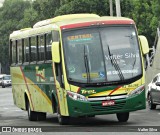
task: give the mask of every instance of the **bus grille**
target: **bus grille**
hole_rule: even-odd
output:
[[[94,110],[95,111],[109,111],[114,110],[123,109],[126,103],[126,101],[122,101],[120,102],[116,102],[115,105],[111,106],[102,106],[102,104],[100,103],[96,104],[92,104],[91,106]]]
[[[111,100],[127,99],[126,98],[128,97],[127,94],[118,94],[120,95],[115,95],[111,96],[113,95],[105,96],[98,96],[92,97],[88,97],[88,101],[92,102],[99,101],[103,101],[107,100],[107,97],[110,97]]]

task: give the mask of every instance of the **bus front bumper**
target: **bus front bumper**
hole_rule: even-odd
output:
[[[67,97],[68,104],[69,116],[73,117],[84,116],[96,115],[109,114],[118,113],[129,112],[144,109],[146,108],[146,106],[145,91],[144,91],[138,95],[133,95],[135,96],[128,97],[124,99],[115,100],[115,104],[110,106],[102,106],[102,101],[93,101],[95,102],[88,101],[84,101],[74,100],[69,97]]]

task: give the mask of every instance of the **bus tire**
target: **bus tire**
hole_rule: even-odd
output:
[[[156,109],[156,104],[153,104],[152,97],[150,93],[148,95],[148,105],[150,110],[152,110]]]
[[[117,116],[118,121],[121,122],[127,122],[129,118],[129,112],[124,112],[126,113],[118,113],[116,114]]]
[[[5,85],[2,85],[2,88],[5,88]]]
[[[58,106],[57,107],[57,115],[58,121],[60,125],[65,125],[69,124],[69,120],[70,120],[69,116],[63,116],[60,114],[60,110]]]
[[[53,113],[56,113],[57,111],[57,103],[54,95],[52,93],[52,109]]]
[[[46,113],[41,112],[37,112],[38,114],[38,118],[37,119],[38,121],[42,121],[46,120]]]
[[[38,115],[38,113],[37,112],[31,111],[30,105],[29,101],[27,101],[27,105],[28,119],[31,121],[37,121]]]
[[[94,115],[89,115],[87,116],[91,118],[92,116],[92,118],[96,116]]]

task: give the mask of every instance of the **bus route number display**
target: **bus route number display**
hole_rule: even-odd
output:
[[[68,41],[72,41],[71,42],[73,41],[76,42],[83,41],[87,41],[92,40],[93,37],[92,34],[83,34],[79,35],[76,35],[72,36],[74,35],[70,36],[67,37]]]

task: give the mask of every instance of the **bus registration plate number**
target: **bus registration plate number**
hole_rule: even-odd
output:
[[[110,100],[108,101],[102,101],[102,106],[111,106],[115,105],[115,101],[114,100]]]

